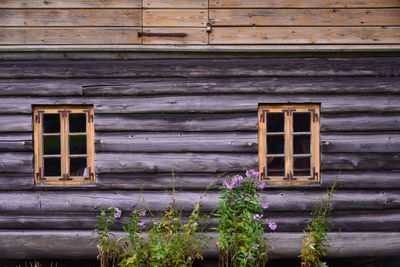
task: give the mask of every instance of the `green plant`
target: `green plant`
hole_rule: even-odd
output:
[[[301,267],[324,267],[328,265],[325,262],[321,261],[321,258],[327,255],[327,247],[326,240],[330,227],[330,222],[329,217],[332,210],[330,203],[335,190],[336,182],[334,182],[333,186],[329,189],[328,189],[326,197],[322,198],[313,209],[311,213],[313,217],[312,221],[307,225],[304,231],[303,240],[303,246],[300,257],[301,259]]]
[[[102,209],[100,216],[97,217],[97,223],[95,231],[97,235],[96,241],[99,254],[98,254],[97,258],[100,262],[100,267],[113,267],[117,265],[121,259],[124,249],[120,244],[121,238],[116,238],[114,234],[110,232],[110,228],[115,222],[115,220],[121,218],[122,211],[115,207],[111,207],[106,209]]]
[[[219,235],[218,246],[220,250],[220,266],[264,266],[267,261],[268,240],[263,237],[264,231],[264,226],[262,222],[263,210],[269,207],[267,202],[263,206],[258,199],[260,190],[264,189],[265,183],[258,180],[258,172],[250,169],[243,178],[240,174],[226,180],[221,188],[221,200],[218,204],[217,219],[219,224],[216,229]],[[276,225],[274,222],[267,220],[270,229],[275,231]]]

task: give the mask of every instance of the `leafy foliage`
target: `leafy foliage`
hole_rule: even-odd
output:
[[[301,259],[301,267],[324,267],[328,265],[326,263],[321,261],[321,257],[327,256],[327,247],[326,240],[330,227],[330,222],[329,217],[332,210],[330,203],[334,192],[336,183],[334,183],[332,187],[327,191],[326,197],[321,199],[314,208],[312,212],[313,218],[311,222],[306,226],[303,237],[303,246],[300,257]]]
[[[216,229],[219,235],[218,246],[220,250],[220,266],[264,266],[267,261],[267,240],[263,238],[264,231],[264,227],[262,223],[263,209],[268,208],[268,202],[263,205],[258,200],[260,190],[264,189],[265,183],[258,181],[258,172],[251,170],[246,172],[246,176],[237,175],[225,181],[221,189],[221,195],[217,213],[219,225]],[[269,226],[271,230],[276,230],[276,224],[269,220]]]

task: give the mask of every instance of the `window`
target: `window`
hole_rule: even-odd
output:
[[[320,181],[320,104],[264,104],[259,106],[258,114],[259,130],[258,134],[259,154],[259,162],[260,178],[270,184],[296,184],[315,183]]]
[[[95,182],[94,164],[94,111],[92,106],[35,106],[33,110],[34,134],[34,157],[35,179],[36,184],[73,185],[82,184],[86,184]]]

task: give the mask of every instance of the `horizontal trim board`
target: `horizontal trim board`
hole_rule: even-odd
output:
[[[247,152],[258,152],[257,133],[227,132],[202,132],[198,133],[176,132],[157,133],[151,132],[134,132],[114,133],[96,132],[95,152],[100,152],[236,152],[240,153]],[[400,143],[400,133],[373,134],[358,134],[353,132],[349,134],[338,133],[321,134],[321,141],[322,145],[321,150],[324,153],[341,153],[345,152],[352,153],[393,153],[399,151]],[[0,134],[0,152],[33,151],[31,134]]]
[[[70,9],[66,10],[56,9],[36,9],[34,10],[28,9],[10,10],[4,9],[0,9],[0,16],[2,19],[0,22],[0,27],[9,26],[27,26],[31,27],[44,26],[44,27],[48,26],[57,27],[55,26],[80,27],[85,26],[89,27],[100,26],[135,26],[137,27],[142,25],[142,11],[139,9],[88,9]]]
[[[156,80],[151,78],[147,79],[140,78],[138,79],[131,78],[121,79],[71,79],[67,81],[64,79],[9,79],[0,81],[0,96],[130,96],[176,94],[226,94],[249,93],[276,94],[365,94],[400,94],[400,77],[285,77],[278,77],[264,78],[255,77],[251,78],[160,78]]]
[[[209,36],[209,43],[212,44],[400,44],[400,27],[384,27],[214,27]]]
[[[116,97],[87,97],[83,98],[75,97],[14,97],[8,97],[0,98],[0,113],[32,113],[32,105],[76,104],[81,105],[87,104],[94,105],[96,114],[103,113],[215,113],[223,112],[226,113],[252,112],[257,111],[258,104],[263,103],[321,103],[321,113],[325,114],[334,113],[347,113],[362,112],[387,113],[400,111],[400,96],[396,95],[325,95],[275,95],[241,94],[239,95],[210,95],[188,96],[148,96],[126,97],[122,98]],[[15,103],[20,103],[16,107]]]
[[[199,0],[195,1],[191,0],[143,0],[143,8],[208,8],[208,0]]]
[[[200,10],[183,10],[169,9],[155,10],[149,9],[147,10],[143,10],[143,27],[171,27],[205,27],[208,21],[208,9]]]
[[[211,114],[139,114],[96,114],[95,121],[95,128],[96,132],[118,132],[141,131],[153,131],[174,132],[178,131],[191,132],[208,131],[213,132],[236,131],[251,131],[253,132],[257,130],[257,113]],[[321,132],[335,132],[339,131],[348,132],[367,132],[400,131],[400,119],[398,114],[376,114],[372,113],[368,114],[351,114],[347,115],[339,114],[321,115]],[[8,115],[0,114],[0,118],[3,124],[0,128],[0,132],[32,132],[32,114],[21,115],[11,114]]]
[[[109,0],[105,1],[91,0],[63,0],[53,1],[31,0],[2,0],[0,4],[0,8],[141,8],[141,0]]]
[[[312,7],[315,8],[335,8],[374,7],[400,7],[400,0],[363,0],[359,1],[337,0],[320,1],[318,0],[253,0],[249,0],[245,1],[239,0],[210,0],[209,2],[210,8],[238,8],[251,7],[268,8],[272,7],[279,8],[308,8]]]
[[[140,28],[130,27],[116,28],[108,27],[104,28],[98,27],[60,28],[53,27],[49,28],[35,28],[0,28],[0,45],[28,44],[140,44],[141,40],[138,35]]]
[[[172,189],[173,185],[173,181],[171,173],[155,173],[151,174],[145,173],[122,173],[114,174],[110,173],[98,174],[96,184],[88,186],[70,186],[66,187],[54,186],[34,186],[33,173],[21,174],[0,173],[0,191],[33,190],[74,191],[94,189],[99,190],[159,190]],[[335,180],[338,189],[390,189],[388,190],[400,189],[400,171],[378,171],[374,172],[368,171],[340,171],[340,174],[336,171],[323,171],[322,174],[321,184],[314,184],[290,186],[270,185],[267,187],[270,189],[298,190],[303,189],[330,188]],[[211,187],[210,191],[217,189],[222,183],[223,178],[227,175],[233,175],[239,172],[221,174],[215,173],[176,173],[175,188],[181,190],[203,190],[207,187]]]
[[[315,58],[278,58],[253,58],[205,59],[180,59],[160,60],[154,59],[120,60],[39,60],[0,61],[0,78],[119,78],[166,77],[170,78],[183,77],[240,77],[293,76],[299,77],[310,76],[344,76],[348,77],[355,76],[400,76],[400,62],[399,57],[385,57]]]
[[[213,26],[314,26],[400,26],[400,8],[393,8],[391,9],[209,9],[209,17]]]

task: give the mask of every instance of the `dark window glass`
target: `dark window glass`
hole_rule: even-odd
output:
[[[294,153],[295,154],[309,154],[310,152],[310,135],[296,135],[293,137]]]
[[[282,113],[268,113],[266,114],[267,122],[267,132],[283,132],[284,130],[284,114]]]
[[[44,162],[44,175],[45,177],[52,176],[61,176],[61,162],[60,158],[43,158]]]
[[[76,158],[70,158],[70,176],[87,176],[87,170],[85,170],[87,166],[87,164],[86,157],[78,157]]]
[[[294,160],[294,176],[309,176],[311,175],[310,166],[310,157],[301,157],[299,158],[295,157]]]
[[[59,133],[60,131],[60,115],[58,114],[43,114],[43,129],[44,133]]]
[[[85,154],[87,153],[86,146],[86,135],[75,135],[71,136],[70,134],[69,138],[70,154]]]
[[[267,167],[266,169],[267,173],[267,177],[272,176],[284,176],[285,174],[285,161],[284,157],[267,157]]]
[[[80,113],[76,113],[78,114],[70,114],[69,117],[69,132],[74,133],[82,132],[86,132],[86,114]]]
[[[60,140],[60,136],[43,136],[43,154],[46,155],[57,155],[61,154]]]
[[[267,154],[284,154],[284,135],[267,135]]]
[[[311,115],[309,112],[305,113],[295,113],[297,112],[293,113],[293,128],[294,132],[310,132],[310,127],[311,123],[310,116]]]

